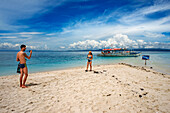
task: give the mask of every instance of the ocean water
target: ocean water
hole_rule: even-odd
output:
[[[29,60],[27,60],[27,64],[29,72],[30,73],[47,71],[63,69],[82,66],[82,67],[86,68],[87,59],[86,59],[88,52],[34,52],[33,50],[32,58]],[[114,64],[122,62],[138,66],[144,66],[145,61],[142,60],[142,55],[150,55],[150,59],[151,60],[147,61],[147,66],[145,67],[153,67],[154,70],[168,74],[170,74],[170,52],[142,52],[141,56],[137,57],[98,57],[97,54],[101,52],[93,52],[93,57],[94,57],[93,61],[93,65],[106,64]],[[0,51],[0,76],[15,75],[19,75],[16,73],[18,61],[16,61],[16,57],[17,51],[10,51],[4,52],[6,51]],[[29,55],[28,51],[27,54]]]

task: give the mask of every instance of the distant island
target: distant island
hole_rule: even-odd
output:
[[[100,51],[103,49],[89,49],[87,50],[32,50],[35,52],[79,52],[92,51]],[[127,50],[140,51],[169,51],[170,53],[170,49],[166,49],[156,48],[146,48],[132,49],[128,49],[127,47]],[[18,50],[0,50],[0,52],[16,52],[20,50]],[[29,51],[28,49],[27,52]]]

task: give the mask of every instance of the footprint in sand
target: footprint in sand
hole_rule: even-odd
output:
[[[103,72],[107,72],[107,70],[103,70]]]
[[[29,104],[33,104],[33,102],[29,102]]]
[[[145,89],[141,88],[139,89],[143,91]]]
[[[94,73],[99,74],[99,72],[98,71],[94,71]]]
[[[111,96],[111,94],[106,95],[109,96]]]
[[[140,98],[142,98],[142,95],[139,95]]]
[[[144,94],[143,92],[143,95],[147,95],[148,93],[149,92],[145,92]]]

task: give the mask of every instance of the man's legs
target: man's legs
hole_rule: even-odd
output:
[[[20,74],[21,72],[20,79],[20,87],[22,87],[22,83],[23,75],[23,70],[24,69],[20,68]]]
[[[28,71],[27,67],[24,67],[23,70],[25,75],[24,80],[22,86],[22,88],[26,88],[25,84],[28,76]]]

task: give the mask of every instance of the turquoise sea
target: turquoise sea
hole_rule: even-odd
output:
[[[86,59],[88,52],[34,52],[33,50],[32,58],[29,60],[27,60],[27,64],[29,71],[29,73],[39,72],[55,70],[83,66],[85,69],[86,65],[87,59]],[[170,52],[159,52],[153,51],[155,52],[148,51],[150,52],[142,52],[141,56],[137,57],[98,57],[97,54],[101,52],[93,52],[94,57],[93,61],[93,65],[106,64],[114,64],[119,63],[121,62],[139,66],[145,66],[144,63],[145,62],[141,59],[142,57],[142,55],[150,55],[150,59],[151,60],[147,61],[147,66],[145,67],[153,67],[154,70],[168,74],[170,74]],[[18,62],[16,61],[16,57],[17,51],[0,51],[0,76],[13,75],[17,75],[16,71]],[[29,52],[25,52],[28,54],[29,56]]]

